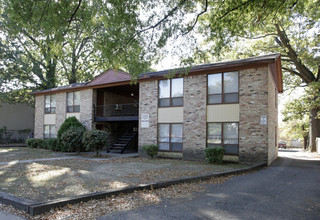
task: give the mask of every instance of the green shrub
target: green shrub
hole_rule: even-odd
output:
[[[61,148],[60,147],[58,143],[58,139],[56,138],[48,138],[50,139],[46,139],[44,140],[46,147],[46,149],[49,149],[55,151],[60,151]]]
[[[57,133],[57,137],[59,141],[60,143],[61,141],[61,135],[70,128],[73,127],[79,127],[85,129],[85,128],[78,119],[74,116],[70,117],[69,117],[66,119],[65,120],[60,127]]]
[[[35,138],[29,138],[31,139],[27,139],[26,142],[27,147],[34,148],[44,148],[44,140]]]
[[[145,152],[152,158],[158,154],[158,146],[156,145],[146,145],[142,147]]]
[[[61,143],[62,143],[65,150],[65,151],[70,152],[76,152],[80,153],[80,152],[85,150],[82,143],[82,138],[85,131],[85,129],[81,127],[71,127],[61,135]]]
[[[204,150],[204,154],[206,159],[209,163],[222,163],[224,154],[225,153],[225,149],[221,147],[216,147],[214,148],[207,148]]]
[[[97,158],[101,156],[101,151],[103,148],[103,147],[107,145],[110,138],[110,132],[106,131],[98,130],[92,130],[84,132],[82,140],[82,142],[87,150],[95,150],[97,154]]]

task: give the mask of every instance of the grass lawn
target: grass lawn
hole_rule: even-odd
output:
[[[4,165],[0,165],[0,191],[6,192],[26,198],[41,201],[45,201],[58,198],[72,196],[101,191],[109,191],[122,188],[128,186],[151,183],[168,180],[178,179],[182,177],[190,177],[199,175],[210,174],[217,172],[227,171],[247,167],[244,165],[233,164],[217,165],[212,165],[204,163],[178,160],[166,159],[125,158],[97,160],[79,158],[74,159],[68,159],[27,163],[12,163]],[[51,156],[50,151],[39,151],[39,149],[35,149],[19,148],[22,152],[27,153],[33,158],[43,158]],[[0,148],[1,156],[6,153],[3,148]],[[17,151],[13,151],[15,155],[19,155]],[[21,158],[30,159],[22,156]],[[18,159],[14,157],[14,160]]]

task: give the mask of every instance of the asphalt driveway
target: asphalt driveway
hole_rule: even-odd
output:
[[[209,185],[205,192],[195,193],[191,198],[177,199],[165,199],[161,203],[144,207],[131,211],[114,213],[110,215],[100,217],[99,219],[149,219],[241,219],[320,219],[320,156],[316,154],[305,153],[300,151],[287,149],[279,151],[279,158],[269,167],[261,171],[246,175],[235,177],[223,184],[215,185]]]

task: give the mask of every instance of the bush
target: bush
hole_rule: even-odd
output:
[[[221,147],[216,147],[214,148],[207,148],[204,150],[204,154],[206,159],[209,163],[222,163],[224,154],[225,153],[225,149]]]
[[[146,145],[142,147],[145,152],[152,158],[158,154],[158,146],[156,145]]]
[[[26,142],[27,147],[34,148],[44,148],[44,140],[35,138],[29,138],[31,139],[27,139]]]
[[[81,127],[71,127],[61,135],[61,143],[63,144],[63,148],[68,152],[75,152],[75,151],[79,153],[82,151],[84,151],[84,148],[82,142],[82,138],[85,131],[85,129]]]
[[[84,132],[82,140],[82,142],[87,150],[95,150],[97,154],[97,158],[101,156],[101,151],[105,145],[107,145],[110,138],[110,132],[99,130],[92,130]]]
[[[44,140],[44,144],[46,147],[44,148],[49,149],[53,151],[58,151],[62,148],[59,146],[58,139],[56,138],[48,138],[50,139],[46,139]]]
[[[60,143],[61,139],[61,135],[70,128],[73,127],[79,127],[85,129],[85,128],[78,119],[74,116],[70,117],[66,119],[65,120],[60,127],[57,133],[57,137]]]

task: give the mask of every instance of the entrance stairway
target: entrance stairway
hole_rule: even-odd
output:
[[[138,132],[136,128],[135,130],[133,126],[131,129],[130,129],[117,140],[107,151],[109,154],[109,152],[114,153],[120,153],[122,154],[134,139],[138,134]]]

